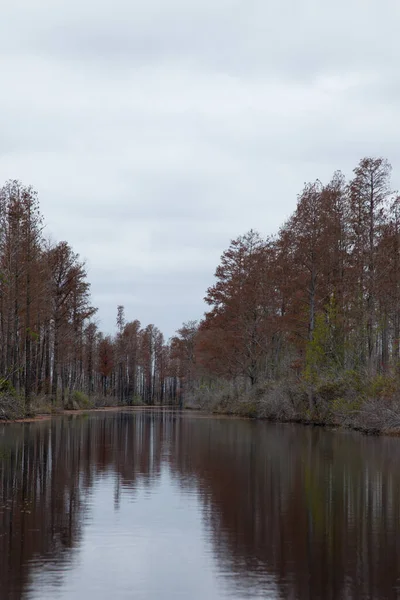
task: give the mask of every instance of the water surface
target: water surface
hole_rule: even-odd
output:
[[[200,600],[287,598],[311,599],[368,598],[400,598],[400,439],[369,438],[354,434],[301,427],[165,412],[136,411],[92,414],[0,427],[0,598],[35,600],[94,600],[128,598],[138,600],[181,599]]]

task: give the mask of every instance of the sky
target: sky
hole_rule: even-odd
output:
[[[400,2],[396,0],[214,0],[68,0],[2,0],[0,26],[0,183],[16,178],[38,190],[41,208],[47,224],[46,234],[56,241],[67,240],[86,263],[94,305],[99,308],[97,318],[102,331],[114,333],[117,305],[124,305],[127,319],[156,324],[168,339],[183,322],[202,318],[205,308],[203,299],[221,255],[231,240],[253,228],[265,235],[274,234],[296,207],[296,198],[306,181],[328,181],[337,168],[348,176],[363,156],[385,156],[393,166],[392,187],[400,189],[400,35]]]

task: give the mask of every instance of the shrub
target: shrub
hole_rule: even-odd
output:
[[[2,378],[0,376],[0,394],[6,394],[10,396],[16,396],[16,392],[10,381],[8,379]]]
[[[23,399],[15,394],[10,393],[6,392],[0,392],[0,420],[13,420],[25,417],[25,408]]]
[[[137,395],[136,395],[134,396],[133,396],[130,402],[128,402],[129,405],[134,406],[142,406],[144,405],[143,401],[141,397]]]
[[[237,411],[235,411],[239,416],[253,418],[257,418],[259,415],[259,409],[256,402],[248,401],[244,401],[239,404]]]
[[[72,395],[72,401],[76,403],[77,404],[79,408],[85,409],[89,409],[94,407],[94,404],[88,396],[82,392],[77,390],[75,390]]]
[[[391,400],[398,392],[399,387],[398,383],[394,377],[387,375],[383,375],[381,374],[374,377],[370,382],[367,389],[367,393],[369,397],[373,398],[377,398],[387,400]]]
[[[347,416],[356,412],[359,411],[362,404],[360,399],[351,400],[351,399],[343,397],[338,397],[340,398],[335,398],[332,404],[332,411],[336,414],[340,416]]]

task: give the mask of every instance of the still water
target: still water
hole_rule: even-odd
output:
[[[53,600],[104,600],[125,598],[135,600],[197,600],[291,598],[307,599],[376,598],[400,598],[400,439],[369,438],[354,434],[293,426],[165,412],[127,411],[64,417],[38,423],[0,426],[0,599]]]

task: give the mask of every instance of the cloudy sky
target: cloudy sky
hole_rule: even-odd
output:
[[[37,188],[48,232],[55,240],[67,240],[86,261],[101,328],[113,332],[117,305],[124,304],[127,318],[158,325],[168,338],[183,321],[200,318],[204,310],[202,299],[223,251],[232,239],[253,227],[264,234],[274,233],[293,210],[304,182],[318,178],[325,180],[339,167],[348,175],[363,155],[385,155],[393,165],[393,186],[400,189],[400,2],[396,0],[183,0],[68,0],[16,0],[2,3],[0,25],[0,183],[14,177]]]

